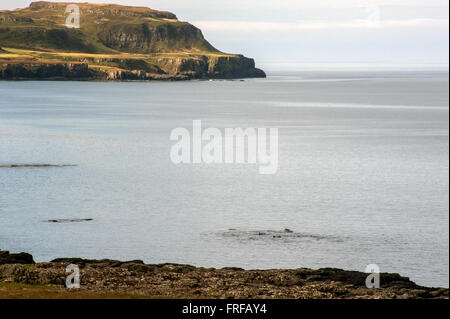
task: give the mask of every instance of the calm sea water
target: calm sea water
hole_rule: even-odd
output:
[[[363,271],[368,264],[377,264],[382,271],[400,273],[423,285],[449,287],[449,110],[448,73],[405,72],[395,73],[310,72],[310,73],[273,74],[267,79],[236,81],[202,81],[167,83],[0,82],[0,165],[21,164],[74,164],[76,167],[22,168],[0,168],[0,249],[31,252],[38,261],[71,256],[91,258],[142,259],[148,263],[174,262],[211,267],[236,266],[246,268],[263,268],[335,267]],[[191,128],[194,119],[201,119],[205,127],[279,127],[279,172],[275,175],[259,175],[256,165],[174,165],[170,160],[170,131],[177,127]],[[92,218],[90,222],[66,223],[48,223],[49,219],[71,219]],[[284,228],[290,228],[295,233],[283,233]]]

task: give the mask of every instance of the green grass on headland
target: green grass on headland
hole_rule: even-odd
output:
[[[65,24],[67,16],[66,9],[68,3],[42,2],[33,2],[28,8],[0,12],[0,75],[0,79],[43,79],[66,78],[122,80],[147,80],[152,79],[179,80],[195,78],[226,78],[265,77],[265,72],[255,68],[254,60],[238,55],[222,53],[209,43],[198,28],[186,22],[179,21],[173,13],[153,10],[148,8],[101,4],[77,3],[80,9],[80,29],[68,28]],[[87,65],[74,68],[73,63],[83,63]]]

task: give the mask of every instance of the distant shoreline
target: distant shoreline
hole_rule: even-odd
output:
[[[109,79],[91,78],[67,78],[63,77],[45,78],[0,78],[0,82],[31,82],[35,81],[42,82],[82,82],[105,83],[134,83],[132,82],[140,83],[144,83],[157,82],[161,83],[176,82],[188,82],[197,81],[201,82],[208,81],[242,81],[250,79],[255,79],[255,77],[221,78],[197,78],[181,79],[177,78],[165,79],[117,79],[113,80]]]
[[[187,265],[170,264],[148,265],[139,260],[122,262],[108,259],[100,260],[90,260],[78,258],[62,258],[47,262],[35,263],[32,256],[26,253],[12,254],[6,251],[0,251],[0,299],[9,298],[57,298],[86,298],[90,299],[105,298],[172,298],[181,299],[190,298],[223,299],[227,298],[246,299],[264,298],[269,299],[381,299],[449,299],[449,289],[423,287],[397,274],[380,273],[381,289],[369,289],[364,285],[368,274],[360,272],[328,268],[314,270],[305,268],[264,270],[245,270],[238,268],[226,268],[220,269],[196,267]],[[67,289],[65,285],[67,276],[66,267],[71,264],[77,265],[80,270],[80,289]]]

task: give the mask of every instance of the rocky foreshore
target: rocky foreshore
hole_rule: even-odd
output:
[[[230,299],[275,298],[292,299],[303,298],[326,299],[358,299],[362,298],[393,299],[448,299],[450,291],[446,288],[431,288],[418,286],[408,279],[397,274],[382,273],[380,277],[381,289],[369,289],[365,287],[366,273],[328,268],[316,270],[303,268],[287,270],[282,269],[272,270],[245,270],[238,268],[215,269],[173,264],[148,265],[139,260],[123,262],[112,260],[88,260],[77,258],[69,258],[57,259],[50,262],[35,263],[32,256],[26,253],[14,254],[0,250],[0,298],[175,298],[179,299],[190,298],[226,298]],[[66,289],[66,268],[70,263],[80,267],[81,289]]]

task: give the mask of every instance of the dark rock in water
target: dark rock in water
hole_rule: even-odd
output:
[[[55,223],[67,223],[80,222],[84,222],[93,221],[93,219],[92,218],[88,218],[86,219],[57,219],[49,220],[46,222]]]
[[[240,240],[246,242],[253,240],[258,240],[262,241],[267,240],[277,240],[282,239],[282,242],[286,243],[290,242],[301,241],[323,240],[335,242],[341,242],[345,240],[345,237],[339,237],[331,235],[312,234],[308,233],[298,232],[287,228],[283,230],[246,230],[230,229],[227,231],[216,233],[216,235],[222,236],[226,238],[230,238]]]
[[[11,255],[9,251],[0,251],[0,265],[7,264],[33,264],[35,263],[31,254],[25,253],[12,254]]]
[[[77,165],[63,165],[45,164],[12,164],[10,165],[0,165],[0,168],[38,168],[57,167],[73,167]]]

